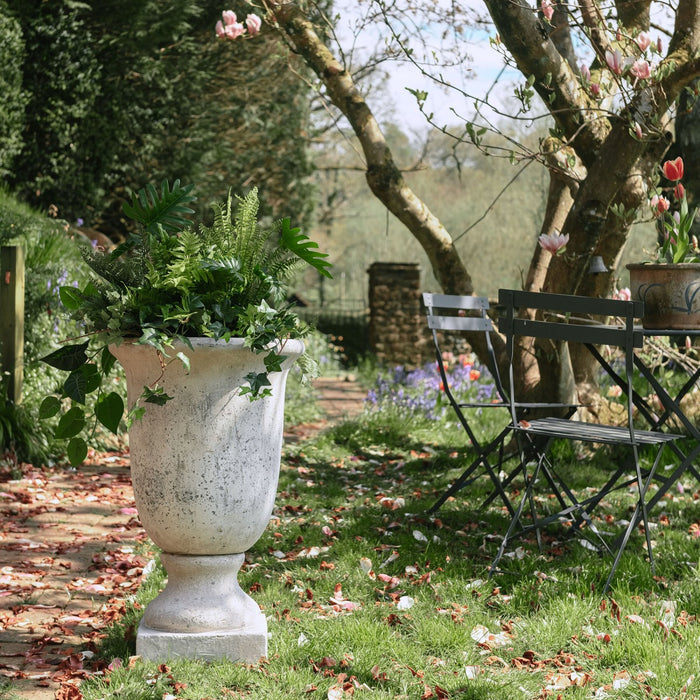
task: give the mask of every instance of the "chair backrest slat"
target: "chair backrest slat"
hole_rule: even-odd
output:
[[[428,318],[428,328],[436,330],[461,331],[493,331],[493,325],[490,319],[486,317],[469,317],[430,315]]]
[[[585,343],[610,345],[622,348],[643,346],[644,337],[639,329],[635,330],[634,321],[643,315],[643,302],[617,300],[548,293],[527,292],[503,289],[499,291],[499,303],[506,308],[507,312],[499,323],[499,329],[507,336],[513,335]],[[610,316],[622,318],[623,325],[617,324],[594,323],[582,318],[578,321],[574,316]],[[544,316],[535,320],[516,317],[519,309],[556,313],[556,316]]]

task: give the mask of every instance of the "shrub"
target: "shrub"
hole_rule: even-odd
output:
[[[4,180],[11,171],[14,158],[22,147],[22,135],[27,94],[22,90],[22,67],[24,55],[24,44],[19,23],[7,14],[4,2],[0,7],[0,64],[3,68],[0,72],[0,94],[3,98],[0,102],[0,179]]]

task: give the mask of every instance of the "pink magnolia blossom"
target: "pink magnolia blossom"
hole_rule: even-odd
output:
[[[250,35],[255,35],[259,33],[261,27],[262,21],[257,15],[253,14],[248,14],[245,21],[246,26]]]
[[[222,21],[217,21],[215,28],[216,35],[220,38],[224,38],[226,34],[225,33],[224,25],[223,25]]]
[[[553,255],[557,254],[565,248],[569,240],[569,235],[567,234],[562,235],[560,232],[555,230],[552,234],[541,234],[538,239],[539,240],[539,244],[543,249],[548,251]]]
[[[589,68],[586,64],[581,64],[580,68],[580,72],[583,79],[586,83],[589,83],[591,79],[591,74]]]
[[[637,37],[636,42],[642,52],[644,52],[648,49],[651,44],[652,40],[649,34],[645,32],[640,32]]]
[[[605,57],[608,67],[615,73],[619,75],[622,74],[626,66],[626,62],[620,50],[616,49],[616,51],[606,50]]]
[[[541,0],[541,9],[542,13],[547,20],[547,21],[551,21],[554,13],[554,8],[551,3],[551,0]]]
[[[618,300],[629,301],[631,300],[631,292],[629,288],[616,289],[613,295],[613,298]]]
[[[227,10],[222,12],[223,21],[225,25],[229,26],[235,24],[237,21],[237,17],[236,13],[230,10]]]
[[[226,37],[230,39],[235,39],[245,34],[245,27],[240,23],[236,22],[226,26],[225,31]]]
[[[643,133],[641,125],[637,122],[634,122],[634,132],[637,139],[641,140],[643,137]]]
[[[659,54],[663,54],[663,45],[661,37],[657,38],[656,49]]]
[[[596,97],[600,96],[601,91],[600,84],[596,83],[590,83],[590,88],[592,95]]]
[[[641,79],[647,79],[651,77],[651,66],[646,60],[642,59],[638,59],[631,65],[630,71],[636,78]]]

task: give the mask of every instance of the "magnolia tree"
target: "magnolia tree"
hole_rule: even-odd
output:
[[[671,142],[676,105],[683,92],[700,74],[700,0],[682,0],[672,3],[643,0],[541,0],[536,4],[522,0],[484,0],[485,19],[490,25],[492,48],[524,76],[517,92],[520,104],[517,117],[547,115],[553,126],[536,153],[514,145],[511,159],[534,158],[550,170],[550,183],[541,228],[533,238],[533,254],[524,282],[526,289],[598,296],[612,294],[614,276],[633,222],[640,217],[664,216],[672,201],[660,187],[669,184],[679,202],[679,216],[666,221],[672,235],[681,222],[693,222],[677,177],[663,182],[660,165]],[[343,62],[346,47],[321,40],[327,31],[312,14],[312,3],[260,0],[264,23],[280,33],[292,51],[302,57],[317,76],[323,95],[344,115],[352,127],[364,154],[368,187],[421,244],[445,293],[478,294],[473,287],[468,267],[480,262],[461,259],[447,230],[403,178],[360,84],[354,81],[350,66]],[[408,0],[372,0],[365,4],[387,28],[394,41],[393,50],[421,66],[407,38],[405,19],[425,8]],[[522,348],[520,377],[533,394],[556,394],[564,364],[550,354],[537,355]],[[432,16],[432,33],[449,32],[473,12],[474,2],[451,2],[441,16]],[[488,135],[496,130],[485,116],[465,121],[462,131],[474,145],[488,152]],[[590,385],[589,366],[581,356],[572,358],[576,382],[581,390]],[[455,100],[483,104],[488,97],[455,90]],[[609,272],[588,275],[592,257],[601,256]],[[665,31],[651,19],[663,10]],[[687,252],[693,254],[693,236],[689,236]],[[478,336],[473,339],[477,353],[482,352]],[[426,95],[414,92],[421,103]],[[445,82],[438,70],[437,80]]]

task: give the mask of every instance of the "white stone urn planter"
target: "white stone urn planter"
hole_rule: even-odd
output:
[[[219,658],[256,662],[267,653],[267,623],[257,604],[240,587],[236,578],[246,552],[263,534],[272,512],[277,489],[283,433],[285,382],[290,367],[305,349],[302,340],[284,340],[282,354],[287,355],[282,371],[269,374],[273,395],[252,401],[238,392],[248,372],[264,372],[263,354],[255,354],[243,345],[243,340],[217,341],[206,338],[192,338],[193,351],[184,344],[176,346],[171,353],[184,352],[190,359],[189,374],[178,359],[168,364],[162,377],[161,363],[154,347],[129,343],[109,347],[126,371],[128,402],[131,407],[145,387],[157,382],[172,399],[162,406],[148,403],[144,417],[132,424],[129,433],[132,481],[140,520],[153,542],[163,550],[162,560],[168,574],[166,589],[147,606],[137,634],[136,653],[145,659],[161,661],[179,657],[212,659]]]

